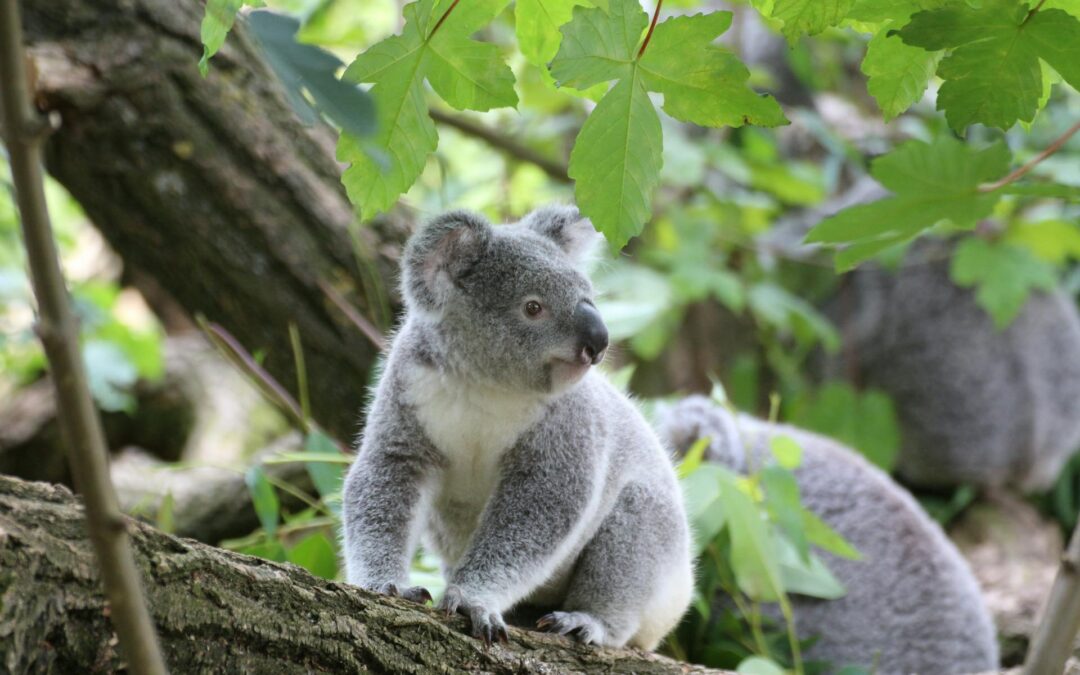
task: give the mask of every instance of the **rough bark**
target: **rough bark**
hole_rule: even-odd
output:
[[[437,672],[538,673],[598,672],[679,673],[708,671],[636,651],[588,648],[557,637],[514,629],[509,644],[488,649],[464,632],[464,619],[443,617],[435,611],[314,577],[300,568],[236,554],[170,536],[132,521],[129,527],[153,615],[172,673],[272,673]],[[6,671],[70,673],[115,672],[123,666],[107,619],[108,609],[101,593],[97,565],[85,534],[83,508],[65,488],[0,476],[0,651]]]
[[[205,80],[195,67],[202,50],[198,35],[204,4],[198,0],[56,0],[24,4],[26,32],[36,79],[35,98],[41,108],[58,116],[60,125],[46,145],[46,168],[70,191],[128,266],[148,273],[188,311],[224,325],[249,351],[265,351],[265,366],[283,385],[296,389],[287,324],[295,321],[303,338],[314,414],[318,421],[342,438],[354,434],[362,390],[377,352],[371,343],[327,299],[320,282],[342,289],[368,313],[384,306],[383,291],[372,288],[395,277],[394,257],[403,234],[401,220],[385,219],[349,234],[355,218],[339,181],[340,167],[333,159],[333,134],[324,128],[304,129],[241,27],[232,34]]]

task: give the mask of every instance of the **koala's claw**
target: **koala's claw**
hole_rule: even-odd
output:
[[[400,589],[396,584],[389,582],[382,585],[378,590],[382,594],[394,597],[400,597],[423,605],[432,602],[433,598],[427,589],[419,586],[409,587]]]
[[[541,630],[571,637],[580,642],[588,644],[602,644],[606,631],[605,627],[599,620],[584,612],[566,612],[556,611],[541,617],[537,622],[536,627]]]
[[[481,639],[486,647],[490,647],[493,642],[497,641],[504,644],[508,643],[508,631],[500,612],[491,609],[481,602],[469,601],[458,586],[449,586],[439,604],[439,608],[445,612],[447,616],[457,612],[469,618],[471,626],[471,633],[473,637]]]

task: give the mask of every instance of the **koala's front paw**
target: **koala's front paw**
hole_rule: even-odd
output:
[[[448,615],[458,612],[470,619],[473,637],[482,639],[488,647],[495,639],[505,644],[508,642],[508,634],[506,625],[499,611],[483,602],[466,595],[460,587],[455,585],[448,586],[439,606]]]
[[[395,597],[400,597],[421,604],[426,604],[432,601],[433,599],[429,591],[425,588],[419,586],[400,588],[391,581],[380,586],[377,590],[382,594]]]

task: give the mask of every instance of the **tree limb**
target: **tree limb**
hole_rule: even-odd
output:
[[[1023,675],[1056,675],[1063,672],[1080,627],[1080,523],[1072,534],[1069,546],[1062,557],[1061,565],[1051,590],[1045,611],[1031,643],[1023,671]]]
[[[568,169],[565,164],[551,159],[503,134],[496,130],[462,116],[433,109],[430,112],[432,118],[437,122],[457,129],[465,134],[482,140],[493,147],[517,159],[534,164],[554,180],[565,183],[572,182],[568,175]]]
[[[145,604],[140,581],[108,471],[108,456],[100,420],[90,394],[86,371],[81,358],[77,325],[60,266],[45,199],[41,165],[41,140],[49,125],[31,105],[27,83],[20,18],[16,0],[3,0],[0,4],[0,101],[3,105],[4,131],[34,293],[39,313],[37,331],[45,350],[56,391],[61,432],[78,489],[85,496],[87,525],[111,605],[111,615],[123,648],[136,674],[158,675],[166,672],[154,629]]]
[[[464,618],[446,618],[433,610],[314,577],[300,568],[236,554],[168,535],[134,522],[128,524],[167,662],[175,672],[314,673],[394,672],[399,673],[702,673],[715,672],[636,651],[584,647],[561,637],[512,629],[510,644],[486,649],[466,632]],[[112,646],[106,604],[98,589],[97,569],[83,529],[81,507],[65,488],[0,477],[0,642],[5,667],[15,672],[117,672],[124,663]]]

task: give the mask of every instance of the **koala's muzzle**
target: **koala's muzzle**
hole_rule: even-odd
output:
[[[575,332],[578,338],[579,354],[583,363],[599,364],[602,359],[609,343],[608,331],[597,309],[589,301],[583,301],[578,303],[573,315],[573,321]]]

